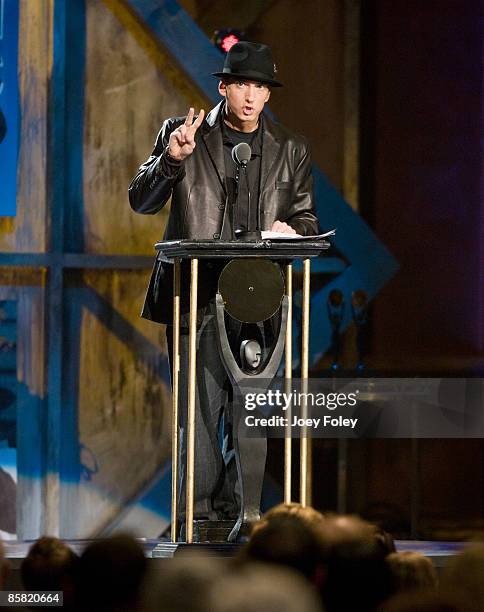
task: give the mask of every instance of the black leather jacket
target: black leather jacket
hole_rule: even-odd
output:
[[[169,174],[163,159],[171,132],[184,122],[185,118],[172,118],[165,121],[159,134],[152,154],[140,167],[129,188],[129,200],[134,211],[144,214],[156,214],[172,198],[170,213],[164,239],[217,239],[227,234],[228,215],[227,208],[227,194],[224,178],[224,160],[220,114],[223,108],[223,100],[207,116],[195,137],[196,147],[192,155]],[[303,137],[294,135],[281,126],[264,117],[259,204],[261,230],[269,230],[275,220],[286,221],[301,235],[318,234],[319,228],[313,202],[310,152],[307,142]],[[160,322],[170,322],[172,293],[172,267],[161,261],[156,261],[151,279],[142,316]],[[203,267],[199,284],[203,293],[205,287],[208,300],[213,292],[213,275]],[[205,302],[203,294],[199,298],[201,306]]]

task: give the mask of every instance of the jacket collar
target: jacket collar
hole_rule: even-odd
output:
[[[224,104],[224,100],[221,100],[207,115],[204,122],[202,127],[205,132],[214,127],[219,126],[219,116],[223,109]]]
[[[271,119],[266,114],[264,117],[264,126],[262,146],[262,154],[260,174],[260,194],[262,194],[270,172],[280,152],[282,141],[282,135],[277,125],[273,123]]]
[[[218,177],[225,191],[226,191],[225,180],[225,168],[220,114],[223,112],[224,100],[223,100],[208,113],[201,129],[201,134]],[[280,128],[266,115],[264,115],[264,128],[262,138],[262,151],[260,185],[260,194],[262,192],[270,172],[278,156],[283,138]]]
[[[201,128],[201,134],[214,167],[216,173],[223,187],[225,192],[227,192],[225,181],[225,168],[223,148],[222,132],[219,117],[223,107],[223,99],[218,105],[209,112]]]

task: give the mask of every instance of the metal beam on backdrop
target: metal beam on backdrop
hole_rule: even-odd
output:
[[[154,260],[153,256],[105,255],[70,253],[59,254],[49,253],[42,254],[34,253],[0,253],[0,266],[9,267],[26,267],[39,266],[48,268],[56,266],[66,269],[100,269],[123,270],[140,270],[152,268]],[[312,268],[314,273],[338,274],[344,271],[346,267],[345,261],[337,257],[327,257],[313,261]]]
[[[59,535],[61,530],[60,499],[62,494],[60,486],[62,459],[61,454],[63,430],[70,419],[77,424],[77,414],[66,414],[63,408],[62,384],[63,380],[64,312],[64,276],[63,255],[66,244],[65,219],[69,219],[70,227],[75,226],[75,231],[69,233],[71,237],[80,235],[76,209],[82,208],[82,121],[83,97],[78,102],[76,94],[80,82],[82,94],[85,53],[85,0],[75,0],[67,3],[62,0],[54,0],[52,58],[49,97],[49,123],[47,163],[49,228],[48,247],[50,259],[48,268],[47,301],[48,356],[47,379],[47,445],[45,495],[45,531],[53,535]],[[67,44],[74,31],[76,44]],[[64,213],[72,211],[69,216]]]
[[[139,20],[148,34],[152,36],[164,49],[168,51],[192,82],[213,102],[219,98],[218,89],[218,81],[210,74],[219,70],[221,61],[223,57],[218,49],[213,46],[206,35],[198,26],[183,8],[174,0],[103,0],[109,8],[128,8]]]
[[[62,456],[61,476],[62,494],[60,499],[61,525],[61,537],[85,537],[81,527],[82,521],[78,511],[79,506],[78,491],[79,483],[83,480],[81,471],[83,467],[80,460],[80,443],[78,430],[79,398],[79,376],[81,360],[80,349],[83,312],[88,311],[98,320],[121,342],[127,346],[138,362],[169,386],[169,370],[167,358],[154,344],[141,333],[95,289],[81,281],[80,285],[67,285],[64,290],[64,313],[66,330],[69,330],[69,344],[72,348],[64,366],[62,395],[63,399],[63,412],[61,452]],[[123,507],[116,505],[112,511],[113,515],[103,521],[102,526],[96,525],[92,527],[96,530],[90,537],[95,536],[113,521],[117,523],[126,510],[137,500],[141,493],[137,492],[122,503]],[[146,485],[141,484],[142,493]],[[161,475],[157,471],[156,478]]]
[[[0,156],[1,160],[0,169],[0,216],[15,216],[16,212],[17,182],[16,170],[19,145],[19,97],[18,64],[19,12],[19,5],[18,0],[0,0]]]
[[[102,322],[117,339],[129,347],[131,351],[141,363],[143,363],[155,373],[157,377],[169,385],[170,381],[169,374],[168,358],[140,332],[119,312],[97,291],[91,286],[84,284],[78,288],[78,302],[80,306],[86,309]],[[71,294],[75,295],[75,289],[70,289]]]
[[[175,57],[160,43],[159,39],[144,22],[139,13],[131,8],[130,4],[124,0],[102,0],[105,5],[134,38],[160,72],[164,74],[174,85],[176,89],[196,106],[200,108],[207,106],[206,94],[198,87],[196,82],[186,78],[184,67],[180,65]]]
[[[60,267],[67,269],[110,269],[129,270],[148,269],[152,267],[154,259],[153,256],[105,255],[100,255],[84,253],[0,253],[0,266],[8,267],[9,266],[30,267],[37,266],[49,268],[53,266]]]
[[[333,281],[312,295],[311,342],[310,350],[311,362],[316,361],[329,347],[331,335],[329,319],[325,316],[327,298],[332,288],[340,288],[346,296],[356,289],[364,290],[371,300],[398,270],[398,263],[369,227],[329,182],[321,170],[313,165],[315,200],[319,218],[326,229],[338,228],[332,242],[337,249],[350,263]],[[217,80],[210,74],[220,69],[223,57],[193,20],[175,0],[103,0],[109,8],[123,7],[136,17],[136,23],[144,25],[144,35],[154,38],[157,45],[166,48],[190,78],[213,103],[218,102]],[[352,321],[348,310],[343,323],[343,329]]]
[[[50,266],[47,288],[47,313],[48,345],[47,380],[47,447],[45,497],[45,529],[47,533],[58,536],[60,527],[59,505],[60,489],[59,477],[60,465],[62,365],[63,323],[63,269],[55,265]],[[50,217],[48,247],[52,254],[62,253],[64,240],[65,157],[65,128],[66,106],[65,101],[66,57],[66,4],[58,1],[54,3],[51,87],[49,93],[49,123],[47,169],[48,212]]]
[[[65,57],[64,65],[65,73],[64,92],[65,118],[63,152],[64,150],[64,174],[65,194],[63,200],[63,217],[64,223],[62,247],[60,251],[80,253],[84,251],[84,209],[83,184],[84,169],[83,165],[84,151],[84,124],[85,98],[84,93],[85,81],[86,43],[86,0],[71,0],[66,3],[67,17],[65,25],[66,31],[65,37],[67,44],[64,49]]]
[[[329,293],[334,289],[339,289],[350,299],[352,291],[361,289],[367,292],[368,297],[371,301],[398,270],[398,263],[365,222],[344,200],[319,169],[313,165],[315,199],[319,203],[321,219],[329,219],[330,225],[338,229],[331,241],[349,263],[346,268],[319,291],[312,295],[311,355],[314,360],[318,359],[327,349],[331,335],[330,322],[328,317],[317,317],[316,313],[325,313]],[[343,317],[342,328],[346,328],[352,321],[350,309],[346,309]]]

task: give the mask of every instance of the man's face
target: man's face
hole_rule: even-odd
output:
[[[270,91],[268,86],[258,82],[246,80],[235,81],[234,79],[228,82],[219,82],[219,93],[226,98],[227,104],[227,111],[236,116],[239,121],[249,124],[253,123],[257,123],[259,116],[270,96]]]

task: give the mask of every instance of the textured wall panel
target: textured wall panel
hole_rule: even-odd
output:
[[[129,207],[127,189],[130,181],[140,164],[150,153],[162,121],[169,116],[185,114],[191,102],[178,93],[170,82],[155,67],[151,60],[135,39],[100,1],[88,1],[87,6],[87,55],[86,62],[84,172],[85,250],[94,253],[123,254],[152,254],[154,241],[161,239],[166,221],[166,211],[154,219],[133,213]]]
[[[138,318],[138,309],[146,274],[138,272],[90,272],[84,274],[85,284],[69,288],[70,298],[83,305],[80,311],[78,408],[80,453],[82,467],[78,503],[79,519],[78,534],[84,536],[104,528],[117,514],[154,476],[162,463],[169,456],[171,407],[163,328]]]
[[[52,39],[52,0],[42,0],[42,2],[20,2],[19,40],[19,54],[18,58],[20,98],[20,146],[17,176],[17,218],[0,218],[0,251],[34,252],[46,250],[46,218],[47,202],[46,179],[47,124],[48,81],[51,69],[50,63]]]

